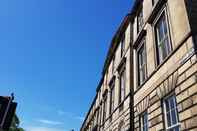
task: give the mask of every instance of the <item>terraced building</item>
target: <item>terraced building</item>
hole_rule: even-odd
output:
[[[132,9],[122,22],[119,28],[113,37],[104,66],[102,76],[99,84],[97,88],[97,92],[95,97],[84,122],[80,131],[149,131],[197,131],[197,0],[136,0]]]

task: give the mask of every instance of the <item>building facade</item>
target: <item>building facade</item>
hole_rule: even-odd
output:
[[[81,131],[125,131],[129,130],[134,131],[193,131],[197,130],[197,42],[197,0],[136,0],[131,11],[124,19],[112,40],[104,66],[101,80],[97,88],[97,92],[94,100],[85,119],[81,128]]]
[[[129,130],[130,126],[130,84],[131,86],[130,80],[131,76],[130,76],[131,48],[130,49],[131,34],[130,27],[131,29],[130,20],[130,15],[127,15],[122,22],[118,30],[114,36],[112,40],[104,66],[101,80],[97,88],[97,93],[93,102],[86,118],[81,129],[83,131],[90,131],[95,130],[95,131],[99,130],[100,131],[107,130],[111,131],[121,129]]]

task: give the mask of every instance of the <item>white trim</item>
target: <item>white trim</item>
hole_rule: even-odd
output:
[[[164,113],[164,119],[165,117],[164,121],[165,125],[167,131],[176,127],[179,127],[179,131],[180,129],[180,125],[178,117],[177,106],[176,98],[175,95],[171,95],[167,96],[167,97],[163,99]],[[173,104],[175,104],[175,108],[172,110],[175,110],[177,123],[169,127],[168,124],[167,116],[166,107],[166,101],[172,97],[173,99]],[[171,116],[172,117],[170,113],[170,118],[172,121],[172,119]],[[169,113],[171,110],[172,109],[169,109]]]

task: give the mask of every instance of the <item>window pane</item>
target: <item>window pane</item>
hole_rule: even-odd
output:
[[[170,127],[172,122],[171,121],[171,117],[170,113],[171,112],[167,113],[167,119],[168,127]]]
[[[124,72],[123,70],[120,75],[121,75],[120,78],[120,101],[121,103],[124,99],[125,95],[125,85],[126,87],[125,82],[126,82],[125,79],[125,73],[126,73],[124,68]]]
[[[165,103],[165,116],[166,114],[165,119],[166,117],[165,121],[167,124],[167,130],[170,131],[179,131],[178,119],[177,108],[175,97],[176,96],[173,96],[169,97],[166,99],[164,105]]]
[[[166,56],[170,53],[170,45],[168,36],[167,35],[164,41],[165,49],[165,51],[167,55]],[[164,56],[164,58],[165,58],[165,57]]]
[[[176,114],[176,110],[175,109],[171,111],[172,117],[171,115],[172,119],[172,123],[173,125],[177,123],[177,119],[176,116],[177,118]]]
[[[163,29],[165,35],[166,34],[168,33],[167,28],[167,26],[165,16],[163,16],[163,23],[162,21],[163,25]]]
[[[175,105],[176,107],[174,97],[171,97],[169,100],[171,109],[175,109]]]
[[[179,131],[180,129],[179,125],[178,127],[177,125],[174,129],[174,131]]]
[[[170,106],[168,100],[166,100],[165,103],[166,108],[166,112],[169,112],[170,108]]]
[[[148,113],[147,112],[143,114],[141,120],[142,118],[142,122],[141,129],[144,131],[148,131]]]
[[[159,42],[158,45],[162,40],[164,35],[163,32],[164,32],[163,29],[162,22],[161,20],[158,24],[158,35],[159,39],[158,37]]]
[[[169,39],[167,22],[166,20],[165,13],[163,13],[161,17],[158,21],[155,27],[156,27],[156,31],[157,35],[156,33],[157,41],[157,47],[159,60],[159,64],[167,57],[170,51],[170,46]]]
[[[143,44],[139,50],[138,53],[138,69],[139,71],[138,70],[139,74],[139,84],[141,84],[145,81],[146,77],[146,54],[144,46],[145,42],[145,40],[141,41],[144,42],[141,44]]]

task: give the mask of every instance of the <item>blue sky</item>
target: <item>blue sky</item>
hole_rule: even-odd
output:
[[[85,0],[81,1],[67,0],[1,0],[0,3],[0,95],[8,95],[14,92],[18,103],[17,113],[20,118],[22,126],[28,131],[68,131],[73,128],[78,131],[93,99],[97,85],[100,79],[103,65],[110,42],[121,21],[131,8],[132,0]]]

